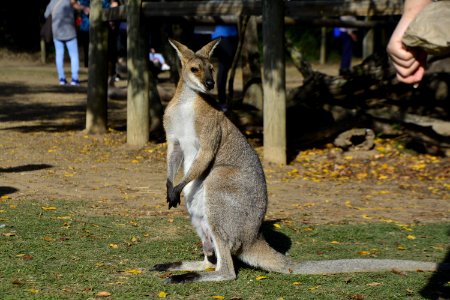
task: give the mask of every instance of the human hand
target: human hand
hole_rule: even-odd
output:
[[[410,84],[418,84],[423,77],[425,70],[425,66],[427,54],[424,50],[417,48],[413,49],[405,47],[402,41],[405,32],[410,24],[421,10],[429,4],[432,0],[405,0],[404,5],[404,12],[392,35],[387,47],[387,52],[397,72],[397,79],[402,82]]]
[[[387,51],[392,62],[396,70],[397,74],[397,79],[402,82],[409,84],[417,84],[422,80],[425,70],[427,54],[426,52],[419,48],[406,48],[400,39],[393,35],[387,47]]]

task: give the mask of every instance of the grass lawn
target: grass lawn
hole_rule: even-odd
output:
[[[284,275],[266,272],[238,265],[238,275],[236,281],[213,283],[198,283],[182,285],[169,285],[164,283],[164,274],[148,270],[153,264],[187,259],[201,259],[201,246],[186,217],[149,216],[136,218],[124,212],[123,216],[113,215],[101,215],[86,202],[60,201],[49,201],[21,202],[3,198],[0,202],[0,299],[93,299],[105,297],[113,299],[265,299],[415,299],[445,297],[450,295],[450,279],[448,273],[396,272],[332,275],[324,276]],[[269,241],[281,250],[289,250],[289,255],[297,260],[309,260],[368,257],[413,259],[440,262],[444,260],[448,250],[449,224],[410,224],[384,223],[356,225],[333,225],[317,226],[305,225],[295,220],[273,220],[265,223],[264,231]]]

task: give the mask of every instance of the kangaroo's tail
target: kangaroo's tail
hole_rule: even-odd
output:
[[[397,270],[400,271],[431,271],[450,270],[450,264],[441,264],[428,262],[407,260],[387,259],[342,259],[338,260],[308,261],[296,264],[292,269],[294,274],[328,274],[345,273],[368,272],[377,272]]]
[[[450,270],[450,263],[444,263],[441,264],[429,262],[408,260],[390,259],[345,259],[331,260],[315,261],[293,262],[283,254],[278,252],[268,245],[264,238],[261,235],[252,245],[242,251],[239,258],[246,263],[252,266],[266,270],[280,273],[307,274],[328,274],[349,273],[366,272],[401,271],[409,271],[413,272],[420,271],[445,271]]]

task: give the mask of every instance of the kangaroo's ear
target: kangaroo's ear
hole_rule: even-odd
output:
[[[210,42],[204,46],[199,50],[195,53],[198,55],[210,59],[214,50],[217,46],[221,40],[221,37]]]
[[[190,59],[194,56],[194,52],[184,45],[172,39],[169,39],[169,42],[174,49],[176,50],[177,54],[181,61],[183,65]]]

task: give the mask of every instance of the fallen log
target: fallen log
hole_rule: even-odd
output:
[[[355,146],[350,141],[355,133],[352,129],[361,127],[361,119],[364,127],[372,129],[378,134],[386,134],[392,136],[401,136],[404,141],[412,141],[423,146],[421,151],[443,155],[447,155],[450,144],[450,95],[450,73],[443,72],[442,66],[436,61],[431,65],[418,89],[414,89],[410,86],[398,82],[395,78],[395,72],[385,55],[373,55],[364,60],[360,65],[355,66],[350,74],[346,76],[332,76],[313,70],[312,66],[304,59],[301,52],[288,40],[287,44],[293,63],[304,78],[302,84],[288,92],[288,126],[290,126],[290,111],[294,111],[298,116],[302,110],[313,111],[319,115],[326,112],[332,112],[335,106],[349,116],[345,121],[335,114],[330,114],[334,122],[327,121],[323,126],[318,126],[311,123],[310,132],[304,133],[302,137],[294,136],[293,139],[305,143],[308,138],[313,138],[316,143],[321,136],[324,143],[344,132],[344,138],[338,139],[338,144],[343,148],[349,148]],[[393,124],[397,124],[395,131]],[[331,127],[325,130],[324,126]]]

